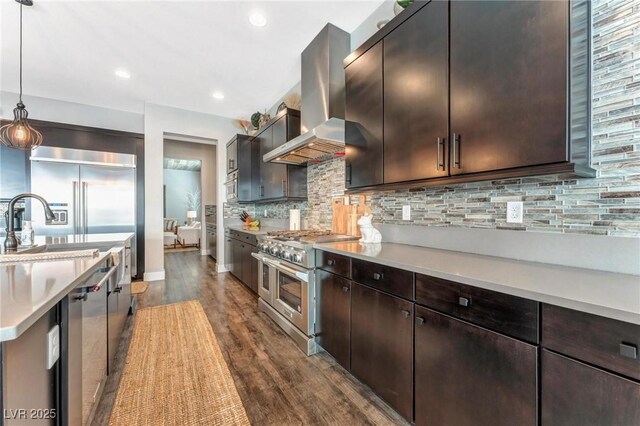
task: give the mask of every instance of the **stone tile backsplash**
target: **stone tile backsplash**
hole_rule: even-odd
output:
[[[597,179],[579,179],[563,176],[533,177],[401,190],[371,192],[366,194],[366,203],[372,207],[374,222],[428,226],[447,226],[627,236],[640,236],[640,51],[637,46],[640,35],[640,3],[623,0],[597,0],[592,3],[592,40],[593,46],[592,93],[592,165],[597,171]],[[259,217],[266,207],[269,217],[287,218],[289,208],[300,208],[310,228],[331,228],[331,199],[344,193],[344,160],[339,158],[308,167],[308,202],[255,204],[243,205],[225,204],[225,217],[236,217],[242,208]],[[506,224],[506,201],[524,201],[524,224]],[[411,221],[401,221],[403,205],[411,205]]]

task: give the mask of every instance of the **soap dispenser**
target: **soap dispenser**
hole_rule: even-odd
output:
[[[35,235],[34,231],[32,227],[31,221],[23,221],[23,224],[21,234],[21,246],[32,246],[34,243],[34,239]]]

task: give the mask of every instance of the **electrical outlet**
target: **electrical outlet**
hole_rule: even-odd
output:
[[[519,201],[513,201],[511,202],[507,202],[507,223],[523,223],[523,202]]]
[[[411,219],[411,209],[410,205],[404,205],[402,208],[402,220],[406,220],[407,221]]]
[[[59,358],[60,352],[60,339],[59,326],[55,325],[47,334],[47,345],[46,368],[50,370]]]

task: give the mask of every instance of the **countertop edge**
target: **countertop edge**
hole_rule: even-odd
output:
[[[322,243],[313,245],[315,249],[342,255],[349,257],[410,271],[460,283],[474,287],[481,288],[558,306],[629,323],[640,325],[640,312],[625,311],[605,306],[588,303],[524,289],[504,285],[488,281],[415,266],[408,263],[401,263],[336,248],[331,246],[332,243]],[[491,256],[475,255],[461,252],[458,254],[466,254],[481,257],[491,258]],[[549,264],[549,267],[557,268],[560,266]],[[527,264],[532,262],[521,261]],[[415,247],[420,250],[423,247]],[[439,250],[430,248],[428,250]],[[503,259],[512,261],[514,259]],[[541,263],[537,265],[546,265]]]
[[[59,302],[71,292],[78,282],[89,277],[99,266],[102,262],[109,254],[109,252],[99,252],[95,264],[88,268],[74,280],[70,283],[64,289],[41,305],[37,310],[33,311],[21,322],[15,326],[0,329],[0,343],[17,339],[19,337]]]

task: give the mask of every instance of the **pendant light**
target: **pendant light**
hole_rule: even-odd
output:
[[[28,121],[28,113],[22,101],[22,10],[23,6],[33,6],[32,0],[14,0],[20,4],[20,90],[19,101],[15,109],[13,110],[14,118],[12,122],[1,127],[0,130],[0,142],[4,145],[13,148],[24,150],[31,150],[41,145],[43,141],[42,134],[33,128]]]

